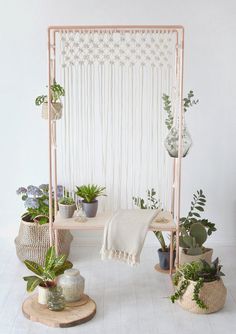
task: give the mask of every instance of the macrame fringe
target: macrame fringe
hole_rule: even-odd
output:
[[[105,259],[121,261],[130,265],[133,266],[138,265],[136,264],[140,263],[140,257],[136,255],[132,254],[130,254],[124,251],[120,251],[112,249],[108,250],[106,249],[102,249],[100,252],[102,261],[103,260],[107,260]]]

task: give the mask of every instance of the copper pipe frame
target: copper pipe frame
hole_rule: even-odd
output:
[[[51,93],[50,86],[55,78],[56,40],[56,34],[64,31],[69,32],[81,31],[79,32],[95,31],[100,32],[104,31],[117,32],[132,32],[133,30],[141,32],[145,32],[146,29],[154,32],[158,31],[161,33],[172,32],[176,32],[176,42],[178,47],[180,35],[181,43],[181,50],[179,58],[178,48],[176,52],[179,80],[179,105],[178,109],[179,129],[178,158],[173,160],[173,182],[171,200],[171,211],[176,224],[176,265],[178,268],[179,262],[179,232],[180,214],[181,178],[182,143],[183,124],[182,124],[184,117],[182,101],[183,97],[183,71],[184,49],[184,27],[181,25],[135,25],[115,25],[99,26],[96,25],[92,26],[49,26],[48,29],[48,100],[51,101]],[[51,105],[49,102],[48,107],[48,119],[49,141],[49,221],[50,245],[53,245],[53,213],[52,180],[53,173],[52,168],[54,162],[54,215],[56,218],[57,210],[57,195],[56,191],[57,187],[57,165],[56,142],[56,121],[51,121]],[[51,48],[53,48],[53,67],[54,78],[51,78]],[[58,240],[57,231],[55,231],[55,245],[58,253]],[[52,155],[52,135],[54,135],[54,155]],[[173,254],[173,232],[171,235],[171,249]],[[170,274],[172,274],[172,265],[171,263]],[[51,45],[51,31],[53,34]],[[172,260],[173,255],[172,253],[169,260]]]

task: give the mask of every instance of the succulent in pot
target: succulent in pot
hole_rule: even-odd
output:
[[[76,209],[76,205],[74,199],[71,197],[63,197],[58,201],[59,211],[62,218],[69,218],[73,217],[74,212]]]
[[[172,109],[172,103],[170,98],[167,94],[163,94],[162,100],[163,98],[164,107],[163,107],[167,114],[167,119],[166,117],[165,123],[169,132],[166,138],[164,143],[168,153],[172,158],[177,158],[178,156],[179,137],[178,124],[177,127],[174,123],[174,115]],[[182,156],[185,157],[188,153],[192,145],[192,140],[190,134],[187,129],[187,128],[184,122],[183,126],[182,137]],[[183,100],[183,104],[184,112],[187,112],[188,108],[193,106],[197,104],[200,100],[193,100],[194,94],[192,90],[190,90],[187,96]]]
[[[204,313],[212,313],[221,309],[225,303],[227,291],[221,278],[224,275],[221,271],[221,267],[218,258],[210,264],[203,260],[194,261],[190,263],[186,263],[179,268],[173,277],[173,281],[175,288],[175,293],[170,297],[172,302],[178,301],[179,305],[190,312],[203,314]]]
[[[35,262],[29,260],[25,260],[24,263],[28,269],[34,273],[34,276],[26,276],[22,278],[27,282],[27,291],[30,292],[34,291],[37,286],[38,288],[38,302],[41,304],[47,304],[49,293],[49,289],[56,286],[56,277],[64,273],[64,271],[73,267],[72,263],[69,261],[67,261],[67,256],[64,254],[56,256],[55,246],[51,246],[47,251],[45,258],[45,262],[43,266]]]
[[[61,118],[62,116],[62,108],[61,97],[66,95],[65,94],[65,89],[54,80],[53,84],[50,86],[51,96],[51,119],[53,120],[57,120]],[[42,105],[42,118],[47,119],[48,119],[48,96],[46,95],[39,95],[35,100],[35,105],[38,106]]]
[[[82,198],[82,202],[85,213],[87,217],[95,217],[97,213],[98,206],[98,202],[97,197],[102,196],[106,196],[105,192],[104,192],[106,188],[102,186],[100,186],[93,184],[89,184],[87,185],[83,185],[79,187],[75,187],[77,188],[76,195]]]
[[[161,269],[166,271],[170,269],[170,247],[166,242],[163,233],[160,231],[153,231],[160,244],[161,248],[157,249],[159,260],[159,264]],[[147,190],[147,201],[140,197],[133,197],[134,204],[141,209],[154,209],[162,211],[161,206],[160,200],[156,198],[156,192],[153,188]],[[174,266],[174,264],[176,253],[174,249],[173,264]]]
[[[204,207],[206,203],[206,198],[202,190],[198,190],[197,193],[193,194],[193,199],[191,202],[191,207],[187,217],[182,217],[180,220],[180,235],[179,239],[180,243],[180,247],[182,247],[180,254],[180,264],[182,264],[200,259],[206,260],[209,263],[211,263],[213,251],[213,249],[204,247],[204,243],[206,242],[208,236],[212,235],[212,232],[216,231],[215,224],[210,222],[206,219],[201,219],[201,214],[204,210]]]

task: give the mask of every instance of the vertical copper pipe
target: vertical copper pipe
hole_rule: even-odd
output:
[[[179,64],[179,83],[180,81],[179,90],[179,114],[178,112],[179,124],[178,134],[179,138],[178,149],[177,168],[177,177],[176,182],[177,180],[176,191],[177,202],[176,211],[177,230],[176,233],[176,265],[178,268],[179,264],[179,235],[180,213],[180,207],[181,185],[181,166],[183,149],[182,145],[183,139],[182,141],[183,131],[184,112],[183,109],[183,75],[184,71],[183,67],[184,55],[184,29],[182,29],[181,33],[181,48]]]
[[[53,244],[53,208],[52,187],[52,137],[51,106],[51,88],[50,90],[51,82],[51,42],[50,29],[48,29],[48,121],[49,141],[49,148],[48,146],[49,152],[49,228],[50,242],[50,246],[54,245]]]

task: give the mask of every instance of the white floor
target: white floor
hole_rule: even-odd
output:
[[[215,254],[219,256],[224,264],[225,282],[228,289],[227,303],[222,311],[211,315],[195,315],[182,310],[178,305],[173,305],[168,298],[172,290],[169,276],[158,273],[152,269],[157,261],[156,246],[144,246],[141,264],[135,268],[131,268],[127,265],[114,262],[102,262],[99,257],[99,246],[80,246],[73,241],[71,259],[80,270],[86,281],[86,292],[97,302],[97,314],[90,322],[76,327],[65,329],[56,329],[32,322],[24,318],[21,311],[21,304],[26,297],[25,284],[21,277],[29,273],[16,257],[14,245],[8,241],[0,240],[0,257],[1,261],[0,270],[0,334],[15,333],[19,334],[50,333],[66,333],[95,334],[99,333],[120,334],[163,334],[167,333],[184,334],[223,334],[236,333],[236,247],[230,246],[215,246]]]

